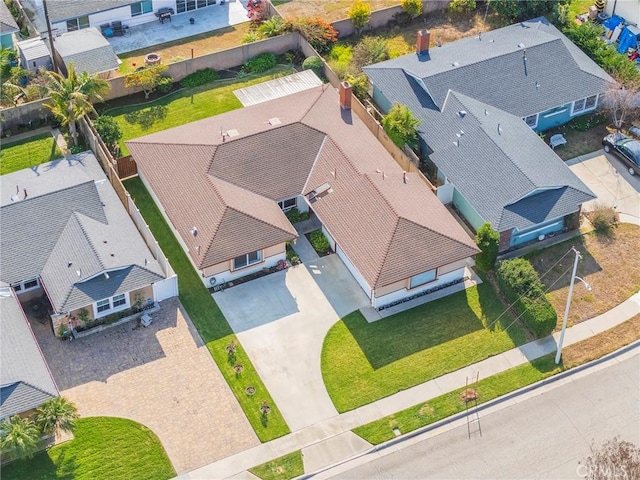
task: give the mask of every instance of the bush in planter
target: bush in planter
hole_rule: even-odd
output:
[[[545,295],[545,289],[532,265],[528,260],[520,258],[500,262],[497,271],[497,278],[500,289],[518,316],[534,335],[541,337],[550,334],[554,329],[557,323],[557,314]]]
[[[329,242],[326,237],[321,230],[315,230],[309,234],[310,243],[315,250],[319,253],[323,253],[329,250],[330,246]]]
[[[612,207],[608,207],[602,204],[598,204],[593,211],[588,213],[588,216],[597,234],[602,235],[610,235],[612,231],[617,225],[619,218],[618,214]]]
[[[285,215],[289,221],[293,224],[306,220],[310,218],[309,212],[301,212],[295,207],[285,212]]]
[[[171,91],[173,87],[173,78],[168,76],[162,76],[159,81],[156,88],[160,93],[165,94],[171,92]]]

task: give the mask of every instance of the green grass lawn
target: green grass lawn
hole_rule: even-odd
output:
[[[154,433],[143,425],[127,419],[110,417],[90,417],[78,419],[74,439],[37,454],[31,459],[21,460],[2,467],[2,480],[47,480],[51,479],[96,480],[126,480],[130,479],[143,480],[161,480],[173,478],[176,474],[162,445]]]
[[[396,436],[393,430],[394,426],[404,434],[435,422],[465,410],[465,404],[461,398],[463,387],[402,411],[354,429],[353,432],[374,445],[390,440]],[[511,369],[479,381],[477,387],[479,398],[478,403],[482,403],[536,382],[562,371],[562,367],[556,365],[554,361],[554,355],[547,355],[531,362]]]
[[[234,90],[259,83],[295,72],[291,67],[279,65],[264,74],[257,76],[250,76],[239,79],[221,80],[214,83],[190,89],[185,89],[151,102],[112,109],[100,113],[113,116],[122,129],[123,137],[120,141],[120,146],[123,157],[129,154],[125,141],[159,131],[178,126],[236,109],[242,106],[240,102],[233,93]]]
[[[250,469],[248,471],[264,480],[288,480],[292,478],[300,476],[304,473],[304,469],[301,451],[299,450],[291,453]]]
[[[0,175],[11,173],[17,171],[64,157],[58,148],[54,138],[50,133],[45,133],[13,143],[7,143],[4,140],[0,152]]]
[[[140,179],[136,177],[125,181],[124,184],[171,264],[179,279],[179,297],[183,305],[248,418],[259,439],[264,442],[289,433],[289,429],[254,367],[238,341],[222,313],[190,262],[186,254],[178,242]],[[229,363],[226,346],[233,340],[237,346],[236,361],[245,367],[240,377],[236,376],[233,366]],[[262,401],[266,401],[272,409],[264,421],[259,408]],[[245,391],[248,386],[253,386],[256,390],[254,396],[248,396]]]
[[[526,334],[519,323],[513,323],[513,317],[508,314],[503,315],[498,322],[493,323],[505,309],[487,282],[370,324],[364,318],[360,312],[354,312],[335,324],[328,333],[324,342],[321,361],[323,378],[331,399],[339,412],[348,411],[515,347],[526,342]]]

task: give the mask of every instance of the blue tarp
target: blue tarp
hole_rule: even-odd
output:
[[[624,22],[624,18],[617,15],[615,15],[603,21],[603,25],[606,29],[610,30],[614,30],[616,26]]]
[[[626,53],[629,48],[636,48],[638,40],[638,35],[640,35],[640,29],[634,26],[628,25],[622,31],[619,37],[619,44],[617,50],[620,53]]]

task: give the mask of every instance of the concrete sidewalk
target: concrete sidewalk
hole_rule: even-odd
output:
[[[529,343],[456,371],[450,373],[356,409],[336,416],[272,441],[265,443],[178,477],[182,479],[224,478],[248,478],[247,469],[297,450],[302,450],[306,472],[312,472],[341,460],[350,458],[366,450],[370,446],[349,430],[410,407],[464,386],[467,379],[479,372],[481,378],[486,378],[539,357],[555,352],[559,332],[543,339]],[[578,342],[616,326],[640,313],[640,291],[620,305],[605,313],[567,329],[564,342],[564,347]]]

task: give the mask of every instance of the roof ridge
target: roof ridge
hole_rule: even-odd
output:
[[[311,127],[311,128],[315,128],[304,122],[305,117],[310,113],[315,106],[325,94],[327,90],[327,84],[323,84],[316,87],[322,89],[322,92],[318,96],[311,104],[307,110],[303,113],[298,121],[299,122]],[[334,88],[330,84],[328,88]],[[325,133],[326,136],[326,132],[321,132]]]
[[[89,218],[79,212],[74,211],[72,216],[75,216],[82,231],[94,254],[97,258],[100,266],[104,271],[106,268],[101,257],[98,253],[96,248],[92,240],[88,234],[82,222],[81,217]]]
[[[411,223],[417,226],[428,230],[444,237],[452,241],[461,246],[469,247],[469,245],[464,243],[457,239],[452,237],[449,235],[439,230],[434,230],[434,229],[424,225],[421,225],[412,220],[409,219],[405,217],[400,217],[402,218],[406,221]]]
[[[395,226],[392,235],[389,236],[389,240],[386,245],[383,255],[375,276],[374,281],[372,286],[375,290],[375,285],[377,285],[379,279],[386,264],[386,261],[388,257],[390,249],[394,239],[399,226],[399,221],[402,217],[397,215],[395,219]]]
[[[228,206],[228,209],[247,216],[248,217],[260,222],[264,224],[278,229],[284,232],[289,233],[291,232],[287,232],[280,227],[276,225],[267,222],[263,219],[261,219],[249,213],[240,210],[231,206]]]
[[[320,133],[324,133],[324,137],[313,163],[310,169],[304,184],[301,194],[302,194],[306,191],[310,178],[313,173],[318,161],[320,157],[323,152],[327,139],[335,146],[337,146],[330,136],[324,132]],[[308,125],[310,128],[314,128]]]
[[[96,180],[91,178],[86,181],[55,190],[39,195],[29,196],[25,199],[15,202],[8,203],[4,205],[0,206],[2,209],[10,207],[16,205],[20,205],[31,200],[38,198],[44,198],[63,192],[70,190],[77,187],[92,183],[95,185]]]

